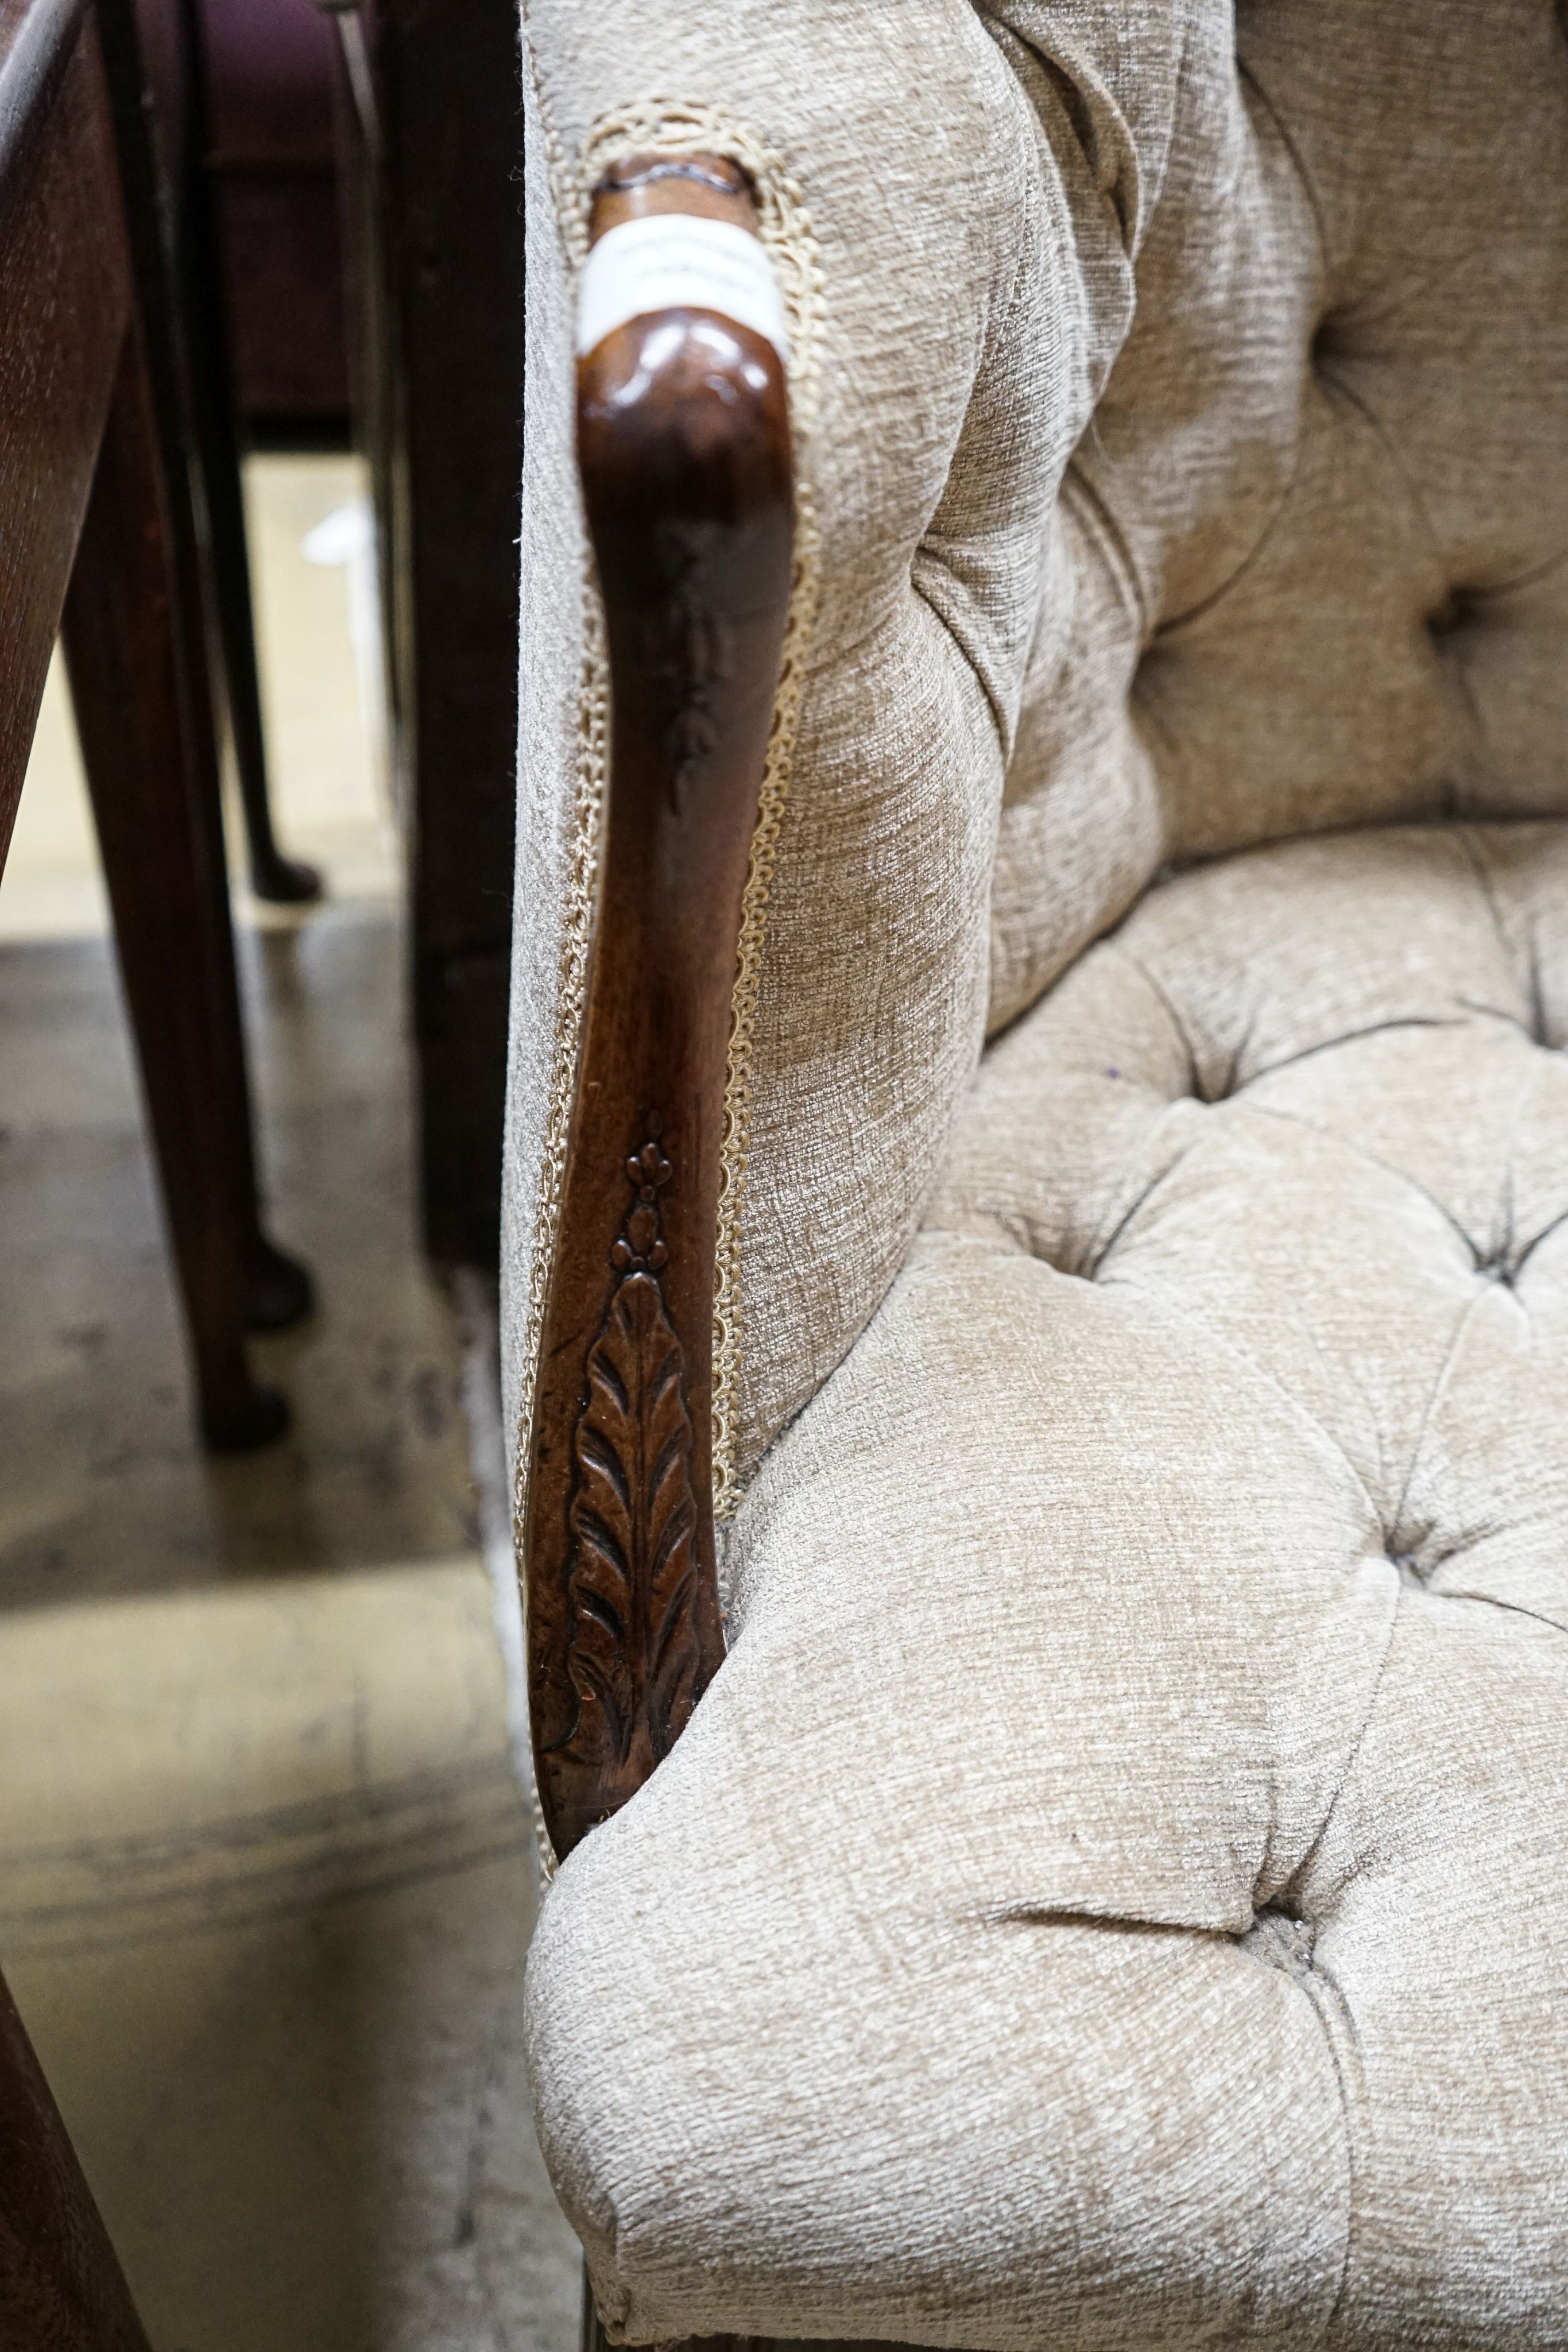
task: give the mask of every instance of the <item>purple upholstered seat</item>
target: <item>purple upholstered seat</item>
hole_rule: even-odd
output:
[[[332,96],[334,41],[330,21],[308,0],[200,0],[210,71],[212,145],[234,331],[239,404],[246,417],[298,422],[339,417],[348,407],[341,251],[333,156]]]

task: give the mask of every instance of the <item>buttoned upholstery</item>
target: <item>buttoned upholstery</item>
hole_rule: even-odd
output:
[[[530,1959],[531,2053],[543,2141],[612,2332],[634,2341],[718,2331],[1115,2352],[1265,2341],[1304,2352],[1519,2352],[1568,2342],[1568,44],[1544,0],[998,0],[681,9],[530,0],[532,408],[524,561],[553,591],[525,597],[522,866],[538,906],[519,950],[511,1133],[512,1382],[520,1396],[570,889],[572,792],[581,804],[585,638],[559,583],[580,541],[567,480],[570,167],[605,122],[679,97],[768,153],[808,222],[821,331],[797,406],[821,538],[821,592],[768,913],[749,1070],[728,1659],[674,1757],[559,1872]]]

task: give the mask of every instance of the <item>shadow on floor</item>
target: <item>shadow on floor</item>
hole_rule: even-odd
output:
[[[184,1353],[110,946],[99,940],[0,947],[0,1314],[8,1339],[0,1366],[0,1420],[6,1465],[0,1499],[0,1608],[204,1583],[219,1578],[444,1557],[476,1544],[476,1518],[458,1390],[458,1337],[450,1301],[418,1251],[398,930],[388,908],[330,908],[299,929],[246,935],[242,944],[262,1153],[274,1234],[312,1264],[321,1305],[308,1327],[256,1346],[257,1367],[288,1392],[296,1420],[290,1438],[254,1457],[205,1458],[193,1439]]]

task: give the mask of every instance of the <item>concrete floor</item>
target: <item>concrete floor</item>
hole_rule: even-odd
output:
[[[157,2352],[563,2352],[576,2332],[576,2250],[554,2206],[532,2138],[518,2053],[520,1974],[533,1893],[529,1833],[511,1774],[488,1587],[473,1561],[11,1615],[1,1627],[0,1947],[10,1982],[100,2201]]]
[[[417,1254],[397,921],[390,908],[327,908],[308,926],[242,936],[264,1164],[276,1237],[305,1256],[318,1277],[320,1308],[307,1325],[256,1347],[256,1366],[290,1396],[296,1428],[285,1444],[251,1457],[205,1458],[193,1434],[183,1348],[109,944],[94,939],[0,946],[0,1318],[8,1339],[0,1367],[7,1474],[0,1489],[0,1605],[36,1605],[92,1594],[137,1593],[235,1576],[443,1557],[476,1543],[467,1441],[456,1397],[456,1336],[452,1307]]]
[[[568,2352],[577,2332],[578,2257],[534,2146],[517,2053],[520,1975],[535,1892],[524,1805],[513,1772],[517,1725],[492,1607],[507,1550],[492,1359],[482,1294],[469,1288],[467,1332],[415,1245],[395,861],[353,654],[345,572],[304,562],[299,541],[360,488],[345,460],[262,459],[250,478],[277,809],[287,847],[324,863],[333,896],[302,919],[246,920],[241,937],[263,1151],[276,1234],[311,1261],[322,1304],[311,1325],[257,1351],[296,1411],[292,1436],[261,1455],[216,1463],[200,1454],[68,714],[52,688],[0,898],[0,1958],[55,2086],[159,2352]]]

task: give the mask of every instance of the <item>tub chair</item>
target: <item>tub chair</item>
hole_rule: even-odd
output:
[[[528,1964],[529,2061],[545,2155],[587,2253],[598,2339],[886,2340],[997,2352],[1542,2352],[1568,2344],[1568,58],[1563,9],[1526,0],[527,0],[528,379],[519,826],[505,1277],[535,1758],[552,1875]]]

